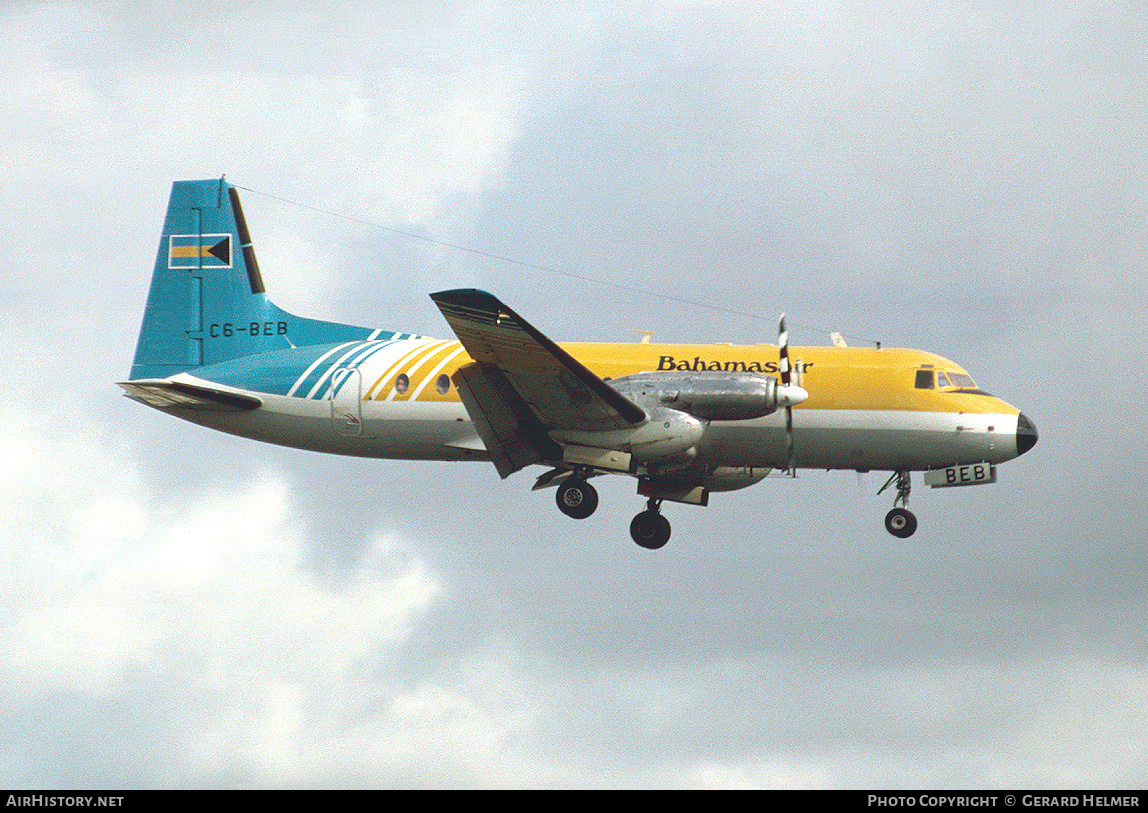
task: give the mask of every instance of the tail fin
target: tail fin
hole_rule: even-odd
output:
[[[222,179],[174,182],[130,378],[163,378],[185,370],[263,352],[298,346],[389,336],[370,329],[295,317],[278,308],[268,299],[235,187]]]

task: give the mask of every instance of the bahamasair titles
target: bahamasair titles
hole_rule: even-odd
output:
[[[361,457],[453,461],[487,461],[503,479],[529,466],[543,466],[533,489],[553,488],[560,512],[577,520],[591,516],[599,501],[592,479],[609,473],[631,477],[646,504],[630,525],[631,536],[643,548],[660,548],[670,537],[670,524],[661,512],[664,501],[705,506],[713,493],[750,487],[772,472],[793,473],[800,468],[888,471],[894,500],[885,522],[889,533],[908,538],[918,525],[907,505],[914,471],[934,488],[995,483],[998,465],[1026,453],[1038,439],[1034,424],[1017,409],[980,389],[965,370],[945,358],[918,350],[875,347],[790,347],[783,317],[777,345],[670,345],[650,343],[556,343],[494,295],[469,288],[431,294],[455,337],[443,339],[297,317],[278,308],[268,298],[235,187],[220,179],[174,183],[129,380],[119,383],[129,397],[169,414],[234,435],[302,449]]]

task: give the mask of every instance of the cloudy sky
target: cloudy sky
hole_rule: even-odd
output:
[[[1126,787],[1148,782],[1145,492],[1148,198],[1148,10],[1134,2],[392,3],[336,4],[0,4],[0,326],[0,608],[0,785],[56,787]],[[987,487],[912,493],[921,529],[907,542],[884,532],[880,473],[813,472],[714,497],[709,508],[667,506],[675,536],[655,554],[629,541],[628,520],[643,505],[627,479],[604,483],[600,510],[581,524],[561,516],[527,471],[501,482],[491,466],[332,459],[212,433],[122,399],[171,181],[224,175],[242,192],[269,293],[294,313],[436,336],[450,335],[427,293],[468,285],[495,291],[553,338],[630,341],[638,328],[667,341],[773,341],[777,312],[789,311],[794,343],[827,344],[829,333],[940,352],[1035,420],[1041,442]]]

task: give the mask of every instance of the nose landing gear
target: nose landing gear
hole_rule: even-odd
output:
[[[888,512],[885,518],[885,527],[889,533],[900,538],[907,538],[913,535],[917,527],[917,520],[914,514],[907,509],[907,504],[911,489],[911,477],[908,471],[901,470],[895,472],[877,493],[882,493],[892,484],[896,483],[897,495],[894,501],[894,508]]]
[[[901,538],[907,538],[915,532],[917,525],[917,521],[914,515],[906,509],[902,508],[894,508],[887,513],[885,520],[885,526],[889,533]]]

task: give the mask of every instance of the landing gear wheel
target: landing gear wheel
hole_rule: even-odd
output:
[[[582,480],[573,480],[559,486],[556,496],[556,502],[559,509],[568,516],[577,519],[584,519],[590,516],[597,508],[599,499],[595,488]]]
[[[630,525],[631,536],[638,545],[648,549],[658,549],[665,545],[671,534],[670,523],[657,510],[649,509],[636,515]]]
[[[885,524],[887,531],[891,534],[900,538],[909,538],[917,528],[917,521],[915,516],[906,509],[911,490],[911,479],[910,472],[906,470],[899,470],[894,472],[878,492],[880,494],[895,483],[897,491],[897,495],[894,501],[894,508],[886,515]]]
[[[894,508],[886,515],[885,526],[889,533],[900,538],[909,538],[917,528],[917,520],[914,514],[903,508]]]

